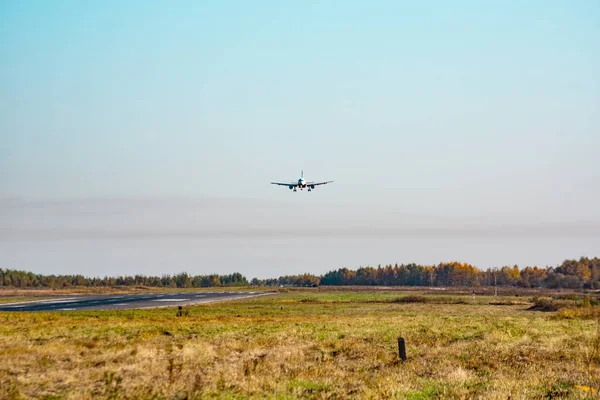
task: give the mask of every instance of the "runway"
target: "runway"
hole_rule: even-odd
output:
[[[5,311],[58,311],[91,310],[119,310],[152,308],[173,306],[173,307],[190,305],[255,297],[274,293],[272,292],[176,292],[174,293],[150,293],[138,294],[104,295],[57,297],[53,299],[0,304],[0,312]]]

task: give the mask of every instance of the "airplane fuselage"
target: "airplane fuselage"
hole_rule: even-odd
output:
[[[297,182],[297,185],[295,186],[290,185],[289,188],[291,191],[293,188],[294,192],[296,189],[300,189],[302,190],[307,187],[310,192],[313,188],[314,190],[315,185],[309,184],[308,185],[304,178],[300,178]]]

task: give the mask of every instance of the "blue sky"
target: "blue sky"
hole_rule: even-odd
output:
[[[381,2],[335,1],[272,2],[8,1],[0,4],[0,197],[40,200],[205,198],[272,201],[324,217],[331,206],[346,207],[347,217],[367,221],[374,206],[396,215],[471,218],[522,225],[546,221],[578,224],[600,216],[600,165],[597,160],[600,135],[600,5],[597,1],[531,1]],[[334,184],[309,194],[296,194],[267,184],[272,180],[296,179],[302,168],[310,179],[336,179]]]

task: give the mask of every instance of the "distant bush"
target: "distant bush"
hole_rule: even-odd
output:
[[[560,295],[555,297],[555,299],[560,300],[567,300],[578,301],[582,298],[581,297],[575,294],[563,294],[565,295]]]
[[[505,306],[525,305],[529,304],[528,302],[516,300],[501,300],[497,301],[490,301],[488,305]]]
[[[557,302],[553,301],[553,299],[549,298],[542,298],[536,297],[533,299],[534,305],[529,308],[529,310],[534,311],[538,311],[551,312],[556,311],[560,308]]]
[[[554,299],[546,297],[534,297],[533,300],[534,305],[528,309],[534,311],[546,311],[548,312],[557,311],[561,309],[572,307],[577,307],[582,305],[579,301],[569,300]]]
[[[299,301],[302,303],[317,303],[320,301],[317,299],[312,297],[310,298],[303,298]]]
[[[391,302],[396,303],[425,303],[429,302],[429,299],[423,296],[411,295],[407,296],[405,296],[396,298],[391,300]]]

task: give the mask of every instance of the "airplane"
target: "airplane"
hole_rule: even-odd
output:
[[[297,191],[297,188],[300,188],[302,190],[307,187],[309,192],[313,190],[316,186],[328,184],[334,181],[314,182],[307,182],[303,177],[303,170],[300,177],[297,182],[286,183],[278,182],[271,182],[271,184],[283,186],[287,186],[290,190]]]

